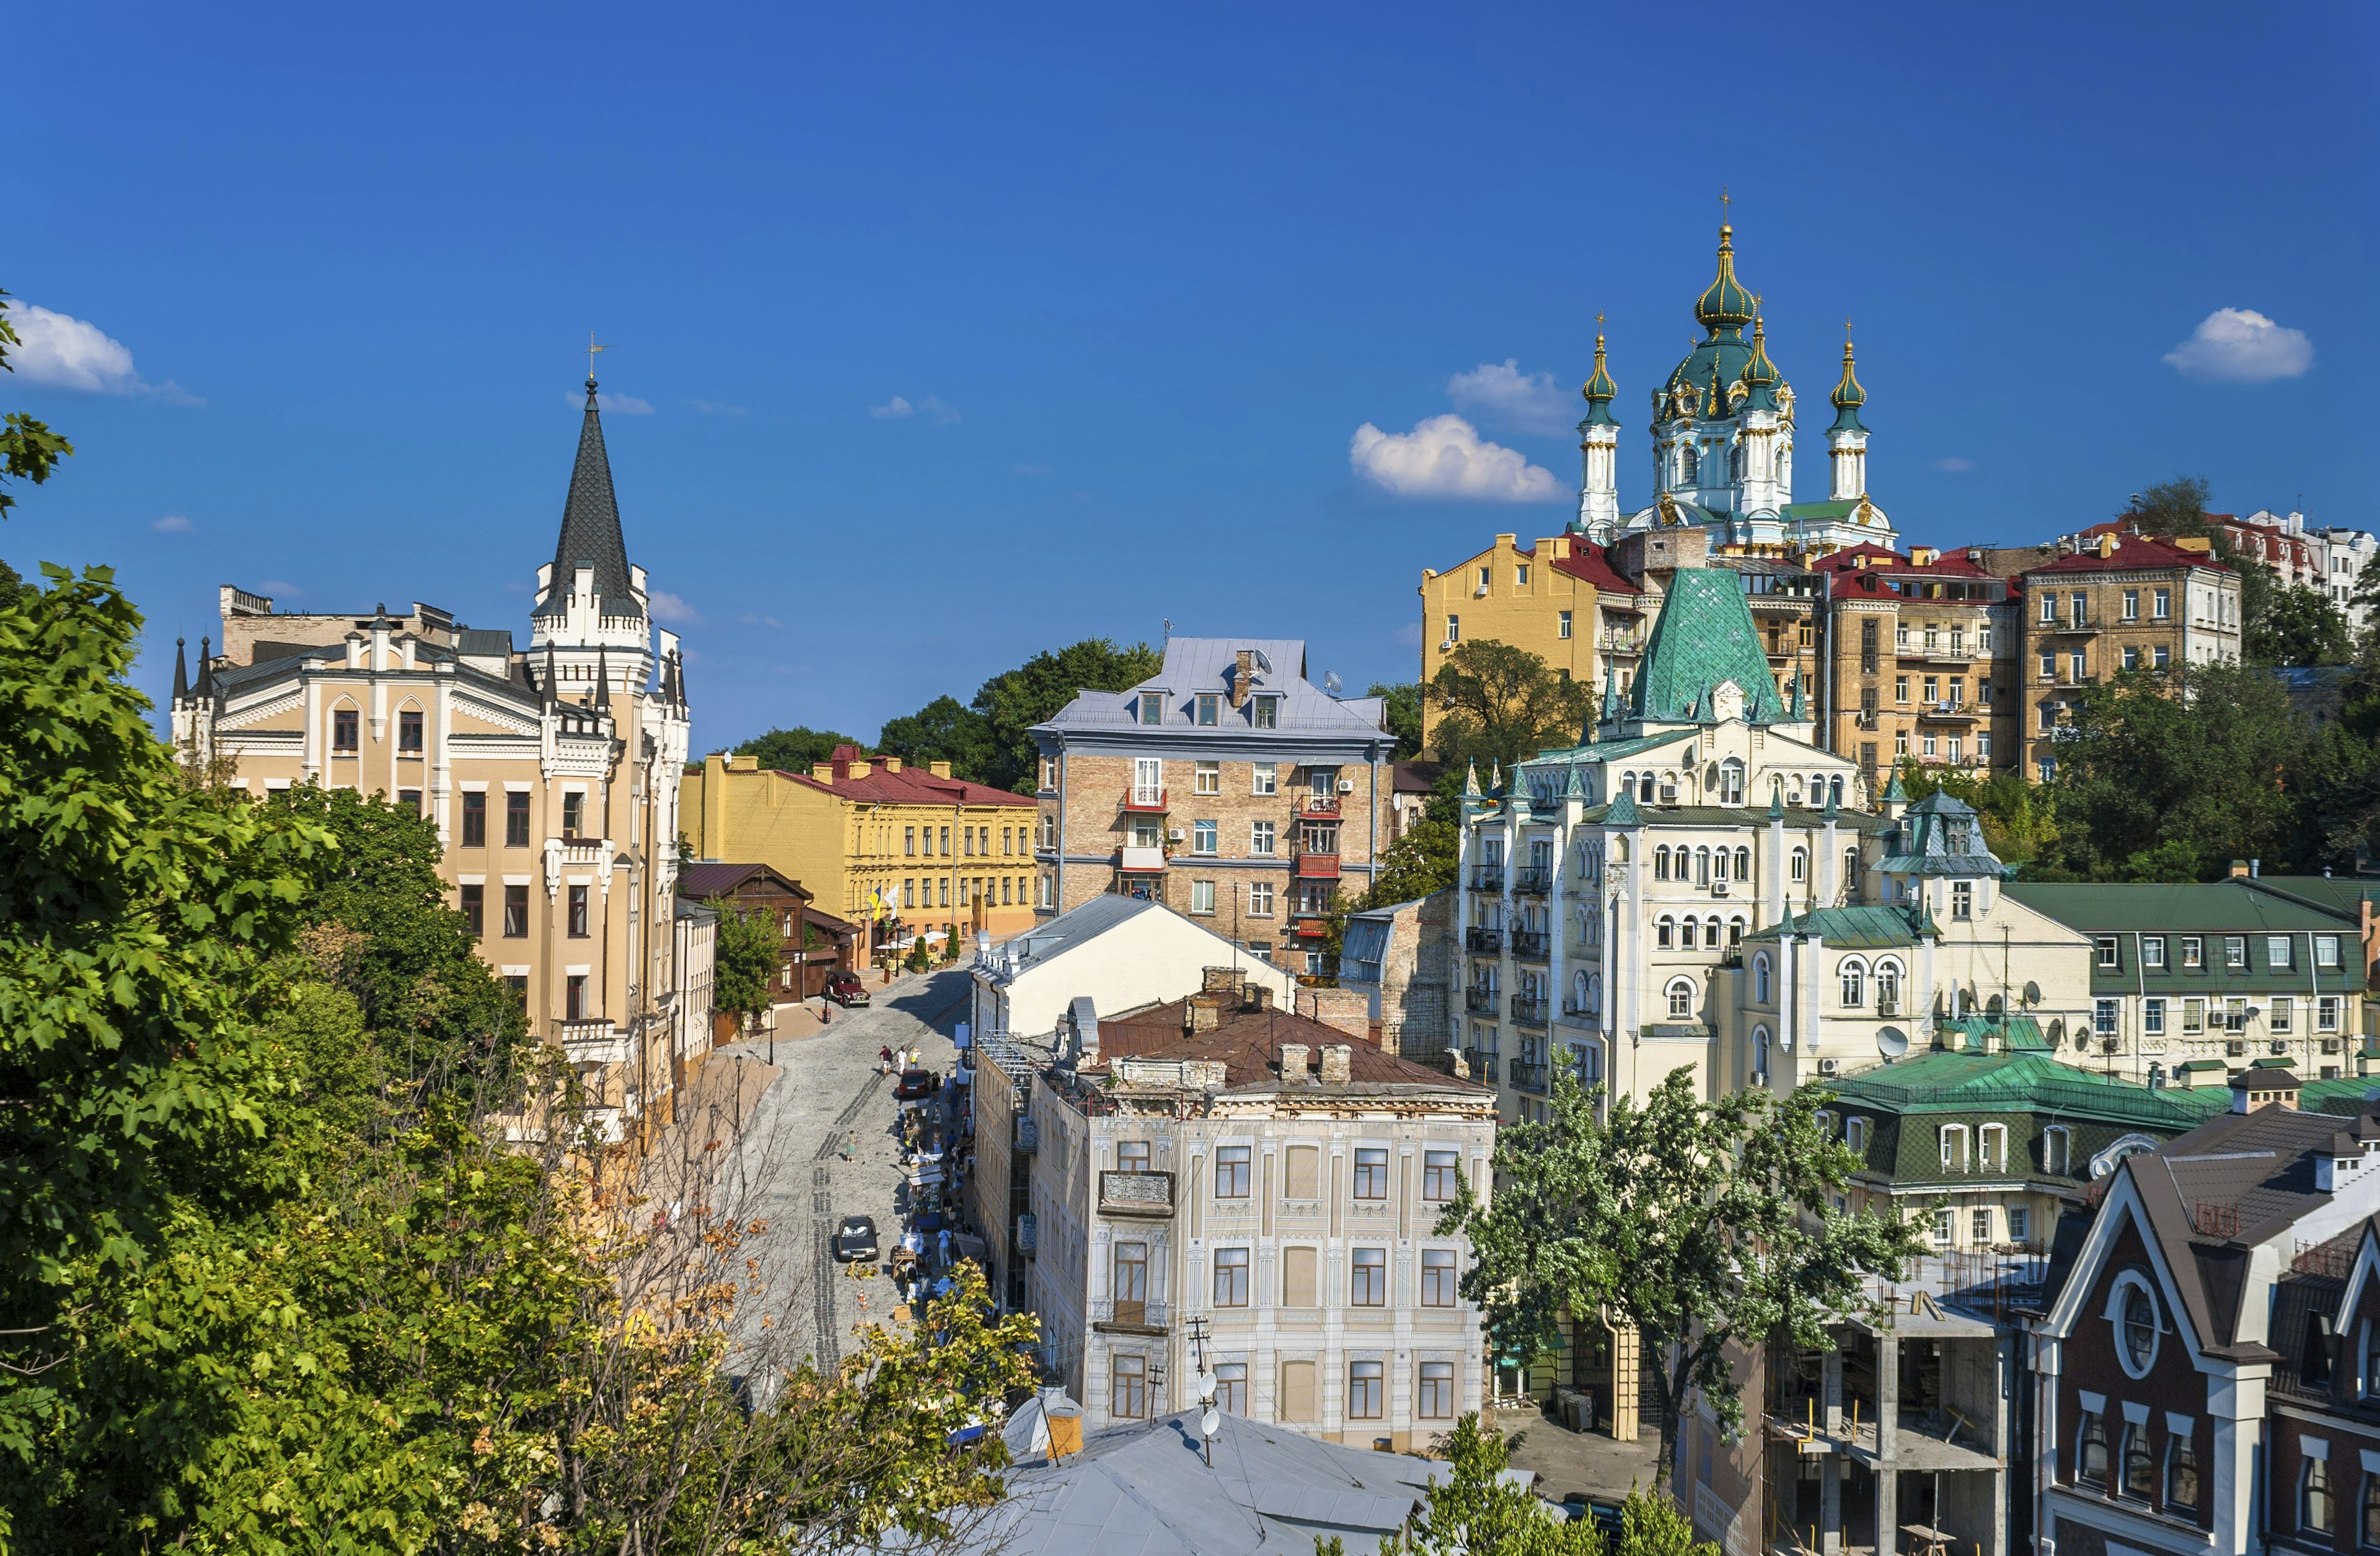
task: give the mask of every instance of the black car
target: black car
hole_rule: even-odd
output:
[[[850,1216],[844,1219],[834,1238],[832,1252],[835,1259],[844,1262],[874,1261],[879,1256],[876,1227],[871,1218],[865,1216]]]
[[[895,1090],[896,1099],[904,1101],[922,1100],[931,1096],[938,1085],[934,1072],[923,1069],[909,1069],[902,1073]]]

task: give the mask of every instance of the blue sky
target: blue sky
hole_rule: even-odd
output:
[[[0,381],[0,404],[49,418],[80,452],[0,530],[9,562],[111,563],[152,623],[141,684],[163,693],[175,637],[212,631],[218,582],[322,610],[427,598],[479,626],[526,627],[528,583],[554,541],[591,328],[604,388],[650,408],[606,419],[631,554],[682,610],[700,748],[795,722],[857,732],[1076,637],[1243,633],[1306,638],[1312,666],[1356,684],[1415,673],[1420,568],[1451,565],[1500,530],[1554,533],[1574,501],[1573,414],[1601,310],[1621,395],[1623,504],[1646,497],[1645,395],[1686,350],[1728,185],[1743,280],[1765,296],[1771,355],[1810,405],[1833,384],[1845,315],[1857,321],[1875,492],[1911,542],[2013,541],[2101,519],[2148,480],[2196,471],[2237,511],[2301,503],[2316,521],[2371,528],[2375,22],[2362,6],[1637,7],[1129,7],[128,6],[91,4],[26,11],[11,24],[11,175],[0,286],[52,314],[46,382]],[[1513,458],[1481,455],[1473,495],[1401,495],[1357,473],[1350,439],[1454,413]],[[2221,310],[2260,314],[2224,340],[2168,360]],[[1797,496],[1823,496],[1824,461],[1805,446]]]

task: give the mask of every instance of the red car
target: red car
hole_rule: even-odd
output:
[[[868,1006],[870,1003],[869,995],[860,979],[851,971],[840,971],[830,977],[824,991],[825,997],[846,1007]]]
[[[938,1087],[939,1077],[932,1072],[922,1069],[905,1070],[900,1076],[894,1093],[897,1100],[905,1101],[923,1100],[931,1096]]]

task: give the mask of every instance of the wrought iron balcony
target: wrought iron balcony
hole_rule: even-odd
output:
[[[1472,926],[1465,930],[1465,948],[1475,954],[1486,955],[1500,955],[1502,948],[1501,930],[1490,927]]]
[[[1544,996],[1515,995],[1512,1001],[1511,1018],[1517,1023],[1527,1026],[1541,1027],[1547,1026],[1548,1003]]]
[[[1512,1067],[1512,1084],[1519,1090],[1541,1094],[1549,1090],[1548,1065],[1542,1062],[1517,1060]]]
[[[1173,1173],[1167,1172],[1118,1170],[1102,1170],[1099,1174],[1099,1212],[1104,1215],[1170,1219],[1173,1207]]]
[[[1499,1055],[1493,1052],[1473,1049],[1463,1051],[1466,1065],[1473,1079],[1490,1084],[1497,1082]]]
[[[1090,1303],[1092,1326],[1094,1331],[1164,1336],[1168,1331],[1168,1306],[1162,1301],[1113,1298],[1099,1298]]]
[[[1551,937],[1548,931],[1515,930],[1511,936],[1513,954],[1519,959],[1541,962],[1548,961]]]
[[[1504,872],[1501,866],[1475,868],[1470,876],[1470,890],[1476,892],[1501,893],[1504,886]]]
[[[1548,894],[1552,888],[1553,867],[1547,865],[1532,865],[1517,868],[1512,874],[1512,889],[1515,893],[1540,896]]]
[[[1468,1013],[1493,1015],[1499,1013],[1499,992],[1492,989],[1471,988],[1465,991],[1465,1008]]]

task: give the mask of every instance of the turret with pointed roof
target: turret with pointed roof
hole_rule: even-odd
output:
[[[595,588],[607,617],[641,617],[645,612],[640,590],[634,588],[601,423],[596,382],[591,376],[586,382],[587,395],[580,435],[549,582],[532,615],[540,618],[563,616],[577,567],[593,568]]]

